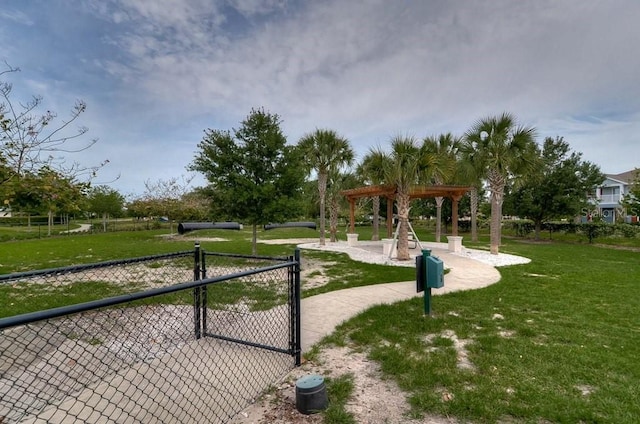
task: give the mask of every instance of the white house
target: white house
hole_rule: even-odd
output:
[[[587,220],[593,216],[600,216],[606,222],[613,223],[623,218],[626,222],[637,222],[638,216],[628,216],[625,210],[621,203],[625,195],[629,194],[630,188],[636,176],[636,169],[619,174],[606,174],[606,178],[602,184],[596,188],[592,196],[595,204],[593,210],[587,212]]]

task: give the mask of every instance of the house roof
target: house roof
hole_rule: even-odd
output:
[[[639,168],[629,171],[618,174],[606,174],[607,177],[627,184],[631,184],[634,181],[637,174],[635,173],[640,172]]]

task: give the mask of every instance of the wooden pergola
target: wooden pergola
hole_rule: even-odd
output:
[[[349,202],[350,206],[350,233],[355,233],[355,203],[358,198],[379,196],[387,199],[387,237],[391,239],[393,228],[393,204],[395,200],[396,192],[396,185],[376,185],[374,186],[367,186],[341,191],[341,194],[345,196]],[[458,236],[458,204],[463,195],[471,189],[471,187],[465,186],[438,185],[432,186],[415,186],[410,192],[410,199],[423,198],[447,197],[452,199],[452,230],[453,236]]]

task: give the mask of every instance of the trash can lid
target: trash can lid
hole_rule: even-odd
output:
[[[301,378],[297,380],[296,385],[297,389],[311,389],[316,388],[324,384],[324,378],[319,375],[314,374],[312,375],[308,375]]]

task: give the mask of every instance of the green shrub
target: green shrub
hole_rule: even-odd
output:
[[[585,235],[588,239],[589,243],[593,243],[596,238],[609,235],[613,233],[613,226],[602,222],[587,222],[589,223],[578,224],[581,233]]]
[[[581,224],[576,224],[572,222],[564,221],[552,221],[544,223],[543,228],[544,230],[549,231],[555,233],[576,233],[577,227]]]
[[[614,227],[615,234],[619,234],[626,238],[635,238],[640,232],[640,228],[638,225],[634,225],[625,223],[621,224],[616,224]]]
[[[521,237],[525,237],[529,234],[534,231],[535,227],[533,221],[529,220],[517,220],[515,221],[510,221],[509,223],[510,229],[514,231],[515,235]]]

